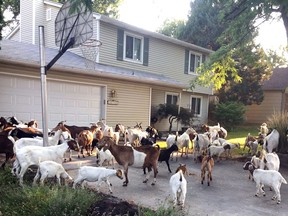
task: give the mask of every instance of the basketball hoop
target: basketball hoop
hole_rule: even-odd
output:
[[[99,52],[100,47],[102,44],[103,43],[99,40],[95,39],[89,39],[87,40],[81,44],[80,43],[80,48],[85,59],[85,64],[87,69],[95,69],[96,64],[96,60]]]

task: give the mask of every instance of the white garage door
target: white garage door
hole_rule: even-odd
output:
[[[80,83],[50,80],[47,80],[47,90],[48,104],[47,108],[48,116],[48,127],[52,128],[56,126],[59,121],[66,120],[68,125],[74,125],[85,126],[92,122],[95,122],[102,118],[104,110],[101,106],[103,99],[103,87]],[[27,122],[33,119],[37,120],[41,129],[42,127],[41,94],[41,84],[39,79],[32,78],[11,76],[0,74],[0,116],[10,117],[11,116],[15,116],[20,120]]]

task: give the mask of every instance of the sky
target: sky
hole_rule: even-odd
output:
[[[187,20],[188,15],[190,8],[190,0],[123,0],[123,2],[120,6],[120,15],[119,20],[144,29],[152,31],[156,31],[163,23],[167,19],[178,19]],[[282,21],[280,22],[273,21],[272,23],[268,22],[261,25],[259,36],[256,41],[260,43],[264,49],[272,49],[276,51],[278,50],[280,46],[286,46],[286,35],[284,27]]]

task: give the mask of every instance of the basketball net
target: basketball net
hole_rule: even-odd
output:
[[[102,44],[102,42],[96,39],[88,39],[88,40],[81,44],[80,47],[80,48],[85,59],[85,63],[86,69],[90,69],[94,70],[96,66],[96,61],[99,51],[100,47]]]

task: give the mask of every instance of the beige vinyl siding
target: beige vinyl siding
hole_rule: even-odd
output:
[[[35,22],[35,40],[34,38],[35,44],[39,44],[39,26],[43,25],[44,27],[45,25],[46,19],[46,12],[45,7],[42,1],[33,1],[35,6],[35,18],[34,16]],[[45,30],[45,26],[44,28],[44,34],[47,34]],[[45,42],[46,44],[46,41]]]
[[[59,11],[59,8],[48,5],[47,4],[44,10],[45,15],[44,19],[45,27],[45,45],[48,47],[52,48],[56,48],[57,47],[55,43],[55,20]],[[51,10],[51,20],[47,21],[46,18],[46,10],[50,8]]]
[[[85,83],[89,83],[105,87],[107,89],[107,93],[104,92],[103,101],[106,105],[106,116],[104,116],[108,125],[115,126],[118,122],[126,126],[135,126],[136,122],[141,122],[144,127],[148,126],[150,123],[150,118],[149,114],[150,106],[150,87],[144,84],[135,83],[131,82],[126,82],[115,79],[111,79],[101,78],[94,76],[82,75],[60,71],[54,70],[49,71],[49,76],[47,76],[47,80],[52,79],[56,79],[77,82]],[[24,73],[25,76],[40,77],[38,68],[33,68],[9,65],[9,67],[6,65],[0,63],[0,73],[10,74],[23,76]],[[110,99],[110,93],[112,89],[116,90],[117,94],[114,100],[117,100],[119,103],[115,105],[108,105],[106,101]]]
[[[273,113],[282,111],[281,110],[281,106],[282,94],[280,91],[264,91],[264,98],[263,102],[259,105],[254,105],[246,106],[246,114],[245,112],[246,119],[246,123],[262,123],[266,121]]]
[[[180,82],[185,83],[188,85],[190,80],[194,79],[194,75],[184,74],[184,70],[185,48],[177,45],[160,40],[159,39],[149,38],[149,61],[148,66],[143,66],[142,64],[125,61],[126,60],[120,61],[116,59],[117,52],[117,27],[107,23],[101,22],[100,39],[103,43],[100,53],[100,63],[142,71],[155,73],[163,75],[174,79]],[[201,87],[197,87],[194,91],[205,94],[211,94],[211,89]],[[137,36],[137,32],[130,32],[136,34]]]
[[[24,3],[26,4],[20,4],[20,10],[21,12],[20,17],[21,23],[21,27],[20,32],[21,30],[21,37],[20,35],[21,42],[32,43],[32,30],[33,18],[31,15],[32,11],[31,10],[33,7],[33,1],[31,0],[29,0]]]

